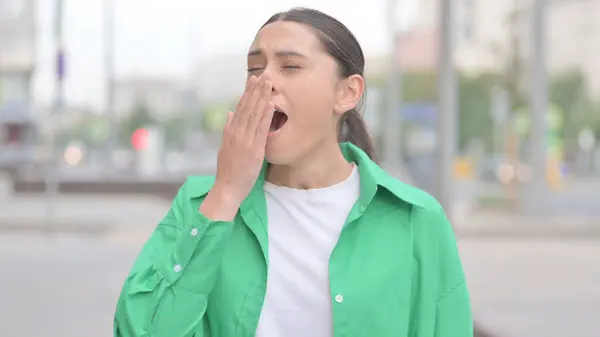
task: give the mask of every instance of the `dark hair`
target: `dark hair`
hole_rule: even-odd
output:
[[[289,21],[303,24],[312,28],[323,45],[328,54],[337,61],[341,77],[348,77],[356,74],[364,76],[365,58],[360,44],[348,28],[336,19],[320,11],[306,8],[294,8],[288,11],[278,13],[269,18],[262,27],[277,21]],[[376,161],[376,155],[373,143],[361,114],[357,109],[351,109],[342,116],[340,123],[338,140],[344,142],[350,142],[362,149],[372,160]]]

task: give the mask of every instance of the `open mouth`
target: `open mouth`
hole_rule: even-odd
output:
[[[270,132],[274,132],[279,130],[280,129],[284,126],[288,119],[287,115],[285,113],[278,109],[276,109],[274,113],[272,121],[271,120]]]

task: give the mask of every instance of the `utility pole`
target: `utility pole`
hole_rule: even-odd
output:
[[[440,46],[438,73],[438,134],[437,145],[438,155],[437,176],[437,198],[444,208],[450,219],[452,219],[452,208],[454,169],[454,160],[457,143],[457,89],[454,59],[455,37],[455,25],[456,5],[455,0],[439,0],[440,8],[439,36],[441,37]]]
[[[64,13],[63,0],[55,0],[55,23],[54,27],[55,59],[55,86],[54,101],[52,109],[50,121],[51,123],[49,145],[50,158],[47,164],[45,181],[46,197],[46,228],[50,233],[55,229],[56,215],[56,200],[60,191],[60,159],[61,153],[57,138],[57,134],[59,130],[64,100],[65,55],[65,49],[63,37],[63,28],[64,24],[63,15]]]
[[[106,163],[105,172],[108,177],[112,177],[115,170],[113,158],[113,154],[118,147],[117,136],[118,128],[116,117],[114,102],[114,51],[115,47],[114,40],[114,11],[115,5],[114,0],[104,0],[104,13],[103,17],[104,35],[104,53],[105,57],[104,62],[104,67],[106,82],[106,117],[109,121],[108,136],[105,149],[106,153]]]
[[[533,173],[529,191],[526,202],[528,206],[528,212],[534,215],[541,215],[543,210],[544,200],[547,194],[547,152],[546,146],[547,122],[546,117],[548,101],[548,83],[546,67],[547,42],[545,32],[547,0],[535,0],[533,4],[532,21],[532,41],[531,76],[532,80],[531,111],[531,141],[530,152],[531,164]]]
[[[384,156],[383,160],[384,164],[388,170],[392,170],[394,174],[398,173],[401,165],[402,158],[401,149],[401,134],[399,118],[402,103],[401,86],[401,71],[398,63],[399,47],[399,35],[397,17],[397,10],[398,0],[387,0],[387,23],[388,37],[390,42],[389,59],[389,69],[387,81],[387,96],[388,98],[385,122],[384,135]]]

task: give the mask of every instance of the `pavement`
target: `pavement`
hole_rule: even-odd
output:
[[[139,249],[139,244],[124,244],[96,237],[65,234],[49,238],[39,234],[22,233],[4,233],[0,235],[0,266],[2,270],[0,281],[0,314],[2,318],[0,326],[0,336],[21,337],[37,336],[50,337],[105,337],[112,336],[112,318],[121,285]]]
[[[468,282],[477,325],[498,337],[596,337],[600,336],[600,267],[600,240],[579,240],[575,238],[541,240],[503,237],[505,238],[460,238],[459,245]],[[126,241],[110,236],[90,236],[68,233],[49,237],[35,232],[2,232],[0,236],[0,266],[2,273],[0,280],[0,314],[3,318],[0,327],[0,336],[23,337],[33,336],[56,337],[104,337],[112,335],[112,318],[121,285],[142,245],[141,241]]]
[[[471,296],[475,319],[479,327],[498,337],[600,337],[600,240],[582,240],[578,238],[546,238],[542,239],[509,237],[489,238],[460,238],[459,246]]]

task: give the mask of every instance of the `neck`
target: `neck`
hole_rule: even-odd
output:
[[[292,165],[270,165],[267,173],[266,180],[276,185],[290,187],[290,188],[307,189],[321,188],[333,185],[343,181],[348,178],[354,166],[345,159],[337,142],[328,142],[331,144],[317,146],[310,154],[299,162]]]

